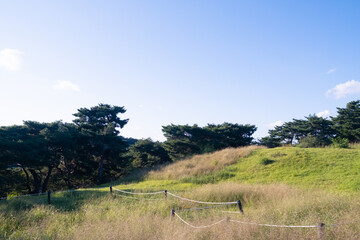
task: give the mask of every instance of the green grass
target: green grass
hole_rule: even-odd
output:
[[[118,181],[119,187],[124,187],[138,189],[146,188],[156,190],[164,190],[165,188],[180,189],[187,189],[209,183],[217,183],[225,181],[256,184],[265,184],[278,183],[287,184],[305,189],[309,188],[313,189],[316,188],[328,191],[343,192],[358,192],[360,189],[360,148],[356,146],[349,149],[321,148],[306,148],[286,147],[270,149],[258,149],[253,151],[250,155],[241,158],[234,164],[224,167],[218,171],[209,173],[180,176],[173,179],[167,177],[154,179],[148,178],[145,172],[142,173],[142,181],[135,180],[130,176],[126,181],[122,180]],[[215,161],[208,157],[210,162]],[[122,186],[123,182],[127,185]]]
[[[199,156],[189,161],[197,168],[196,161],[202,164],[202,168],[192,171],[187,164],[179,164],[174,167],[159,168],[155,174],[142,170],[112,184],[117,188],[132,191],[160,191],[164,190],[201,201],[235,201],[240,199],[243,204],[245,215],[231,214],[231,218],[243,221],[274,224],[312,225],[322,222],[328,225],[334,223],[351,223],[336,227],[326,228],[326,239],[358,239],[360,230],[359,174],[360,170],[360,147],[352,146],[348,149],[321,148],[315,149],[304,149],[291,147],[270,149],[255,149],[249,154],[244,154],[235,161],[231,160],[231,165],[225,164],[219,169],[212,168],[214,164],[228,163],[226,157],[221,158],[221,154],[207,155],[205,160]],[[166,201],[163,194],[147,197],[137,196],[141,198],[159,198],[158,201],[139,200],[110,195],[108,184],[104,184],[105,188],[85,190],[71,193],[52,193],[51,204],[47,205],[47,196],[26,197],[4,201],[0,201],[0,239],[224,239],[316,239],[316,229],[289,229],[260,227],[252,225],[220,224],[213,228],[194,230],[185,225],[177,219],[170,220],[170,209],[182,209],[200,207],[199,204],[180,201],[169,196]],[[236,206],[224,206],[223,208],[200,211],[179,212],[184,219],[195,225],[204,225],[213,223],[229,215],[219,210],[237,211]],[[231,150],[223,152],[234,158]],[[176,169],[176,174],[172,174],[172,169]],[[205,169],[206,160],[209,166]]]
[[[309,148],[305,149],[288,147],[290,148],[261,149],[257,151],[249,157],[242,158],[238,163],[225,168],[224,170],[236,175],[229,180],[236,182],[257,183],[284,183],[303,188],[318,188],[333,191],[338,191],[357,192],[360,188],[360,149],[344,149],[322,148]],[[262,164],[261,162],[264,158],[268,161],[274,161],[270,164]]]

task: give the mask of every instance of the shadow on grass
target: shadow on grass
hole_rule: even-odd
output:
[[[158,165],[151,167],[139,169],[135,169],[127,175],[113,182],[113,185],[129,184],[138,183],[144,181],[148,175],[149,172],[152,171],[159,171],[167,166],[173,162],[170,163]]]
[[[51,194],[50,203],[49,205],[48,200],[48,195],[36,196],[29,196],[0,201],[0,211],[7,214],[18,213],[24,211],[28,211],[37,206],[43,205],[46,206],[50,206],[61,212],[67,212],[76,211],[80,209],[85,203],[87,204],[109,196],[109,191],[84,190],[78,190],[78,191],[62,193],[57,193]]]

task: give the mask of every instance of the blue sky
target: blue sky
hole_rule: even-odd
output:
[[[220,124],[224,122],[255,125],[259,128],[254,137],[267,136],[267,131],[275,125],[311,114],[318,114],[325,117],[336,115],[336,107],[345,107],[347,102],[360,99],[360,1],[160,1],[0,1],[0,125],[22,124],[22,120],[33,120],[43,122],[62,120],[70,122],[78,108],[94,106],[101,103],[123,106],[128,110],[122,117],[131,119],[121,131],[121,136],[164,140],[160,126],[171,124],[196,124],[203,126],[209,123]]]

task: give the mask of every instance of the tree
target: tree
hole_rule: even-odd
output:
[[[18,137],[24,135],[26,131],[23,126],[14,126],[7,127],[0,127],[0,196],[6,196],[6,193],[14,191],[15,187],[22,182],[27,182],[22,186],[31,194],[31,190],[29,174],[25,168],[21,168],[17,162],[17,158],[22,153],[18,150],[22,150],[17,146],[21,143],[21,139],[19,142]],[[26,173],[26,180],[25,177],[25,171]]]
[[[316,137],[317,146],[325,146],[331,144],[331,140],[334,136],[336,132],[333,128],[333,124],[331,120],[326,119],[322,117],[319,117],[314,114],[307,117],[306,116],[308,128],[307,136],[312,136]]]
[[[213,124],[208,124],[204,129],[208,130],[214,133],[213,135],[219,143],[218,144],[218,149],[215,150],[230,147],[238,147],[250,145],[253,140],[252,134],[258,129],[254,125],[246,124],[247,125],[234,124],[225,122],[225,123],[217,125]]]
[[[271,136],[268,136],[261,138],[258,144],[261,145],[265,146],[269,148],[273,148],[281,146],[281,142],[280,138],[275,137],[270,135]]]
[[[194,154],[211,152],[229,147],[237,147],[249,145],[253,141],[252,135],[256,130],[255,125],[245,125],[226,123],[224,123],[219,125],[209,124],[205,127],[200,127],[196,124],[192,126],[186,125],[173,125],[163,126],[162,130],[167,140],[164,144],[164,146],[173,160]]]
[[[140,140],[135,143],[134,145],[130,146],[128,155],[129,155],[132,160],[132,165],[136,168],[147,167],[165,163],[171,161],[171,160],[168,154],[160,142],[154,142],[150,139],[143,139],[145,140]]]
[[[316,141],[316,146],[324,146],[330,144],[335,132],[332,128],[332,121],[319,117],[315,115],[310,115],[304,119],[294,119],[290,122],[285,122],[282,126],[277,126],[273,129],[269,130],[269,136],[262,139],[260,143],[267,145],[271,147],[274,147],[281,143],[290,144],[299,143],[303,141],[303,145],[309,146],[304,142],[311,142],[312,147]]]
[[[77,118],[73,121],[81,133],[86,138],[84,142],[86,146],[85,148],[94,156],[98,163],[97,183],[99,184],[102,182],[105,158],[108,160],[108,167],[114,166],[112,163],[120,158],[120,154],[126,150],[126,143],[118,137],[119,131],[128,121],[128,119],[120,119],[118,115],[126,112],[125,107],[113,106],[106,104],[100,104],[97,106],[89,108],[80,108],[77,113],[72,114]]]
[[[341,138],[345,138],[349,140],[349,142],[359,142],[360,140],[360,100],[356,100],[358,101],[354,101],[347,103],[346,108],[337,108],[338,115],[336,117],[332,117],[333,127],[337,133],[337,136],[340,136]]]
[[[27,187],[29,192],[37,193],[42,191],[46,191],[48,182],[50,177],[54,162],[51,153],[48,148],[46,141],[39,133],[44,127],[44,125],[36,122],[25,122],[24,126],[19,126],[1,127],[1,145],[6,149],[0,156],[2,162],[9,167],[13,169],[20,168],[25,173],[27,181]],[[30,174],[33,180],[32,182],[33,188],[30,185]]]

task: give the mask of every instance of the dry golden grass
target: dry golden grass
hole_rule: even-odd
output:
[[[257,146],[246,146],[248,147],[236,148],[229,148],[212,153],[206,154],[198,155],[176,162],[172,164],[159,169],[160,170],[154,170],[149,172],[147,178],[150,179],[178,179],[183,177],[196,176],[207,174],[217,171],[226,166],[236,163],[240,158],[248,156],[253,150],[264,148]]]
[[[77,209],[70,211],[65,211],[57,209],[52,206],[40,205],[17,213],[8,210],[0,214],[0,224],[2,232],[13,225],[13,230],[8,232],[5,238],[12,239],[126,239],[134,240],[147,239],[172,239],[176,240],[223,239],[316,239],[317,231],[313,228],[277,228],[235,223],[225,221],[213,227],[202,229],[193,229],[186,225],[176,218],[170,220],[170,210],[183,208],[184,202],[169,196],[167,200],[153,201],[141,201],[106,195],[97,199],[90,199]],[[310,191],[300,190],[283,185],[253,185],[234,183],[223,183],[219,184],[209,184],[193,190],[177,194],[198,200],[207,201],[231,201],[242,199],[245,215],[228,213],[222,211],[237,211],[236,205],[199,211],[191,211],[177,212],[185,220],[196,226],[208,225],[229,216],[234,220],[249,222],[272,224],[301,225],[315,225],[320,222],[324,222],[327,226],[324,239],[360,239],[360,204],[358,196],[352,195],[344,196],[316,191]],[[334,223],[345,223],[342,225],[329,227]],[[197,204],[190,203],[191,207],[201,207]],[[9,225],[4,225],[7,221]],[[189,205],[187,201],[185,205]]]
[[[220,208],[200,211],[178,212],[185,220],[196,226],[201,226],[211,224],[230,215],[231,219],[240,221],[272,224],[303,225],[315,225],[320,222],[324,222],[328,225],[335,223],[346,223],[342,225],[326,228],[325,239],[359,239],[360,222],[350,222],[359,219],[360,206],[359,201],[355,201],[350,197],[334,195],[321,192],[299,190],[283,185],[248,185],[233,183],[223,183],[214,185],[210,184],[188,192],[184,192],[182,196],[188,195],[192,198],[205,201],[233,201],[240,198],[244,206],[245,215],[227,213],[220,210],[238,211],[236,206],[231,206],[227,209]],[[93,221],[86,220],[76,227],[75,234],[71,235],[71,239],[127,239],[135,240],[146,239],[188,239],[192,240],[205,239],[310,239],[317,239],[317,228],[279,228],[224,222],[212,227],[203,229],[193,229],[186,225],[176,218],[170,220],[170,208],[177,209],[189,204],[172,198],[157,204],[150,202],[128,202],[118,198],[112,200],[119,209],[111,208],[101,217],[97,216],[98,212],[93,210],[94,206],[89,206],[88,214],[85,219],[97,219]],[[190,203],[190,207],[199,207],[199,205]]]

